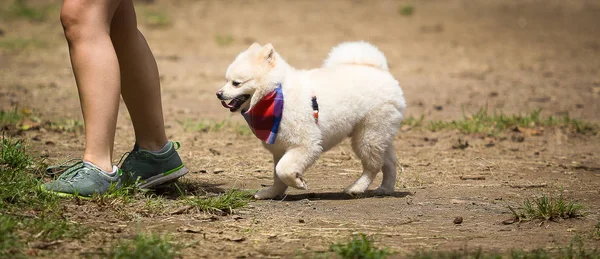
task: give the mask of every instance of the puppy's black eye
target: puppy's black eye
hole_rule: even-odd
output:
[[[232,85],[235,86],[239,86],[241,83],[237,81],[232,81]]]

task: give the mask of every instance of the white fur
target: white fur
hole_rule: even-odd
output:
[[[308,188],[302,176],[306,169],[313,164],[322,153],[332,148],[347,137],[352,137],[352,148],[363,164],[363,175],[344,190],[351,195],[363,193],[369,186],[379,171],[383,170],[383,182],[376,192],[382,194],[389,194],[393,192],[396,179],[396,158],[394,152],[393,141],[399,129],[406,106],[402,91],[398,83],[387,69],[387,63],[382,53],[373,46],[365,42],[341,44],[333,49],[323,67],[311,70],[297,70],[287,64],[274,50],[270,44],[263,46],[254,43],[248,50],[241,53],[229,67],[226,75],[228,83],[219,90],[225,100],[244,94],[252,94],[251,100],[243,104],[241,108],[246,110],[281,83],[284,97],[284,111],[276,141],[273,145],[263,144],[274,156],[274,182],[272,186],[255,194],[256,199],[271,199],[283,195],[289,185],[300,189]],[[314,94],[317,98],[320,111],[318,125],[314,121],[311,98]],[[231,81],[244,81],[240,86],[234,87]]]
[[[343,43],[333,48],[329,54],[328,58],[324,61],[323,67],[332,67],[337,65],[346,64],[369,65],[374,66],[386,71],[389,70],[386,58],[382,52],[374,46],[366,42],[362,41],[360,42],[349,42]]]

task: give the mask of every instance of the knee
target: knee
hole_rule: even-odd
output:
[[[62,24],[65,37],[69,43],[72,43],[78,41],[84,37],[84,33],[90,32],[85,28],[87,25],[86,17],[87,19],[88,12],[86,12],[86,6],[85,1],[71,0],[64,0],[64,3],[61,9],[60,18],[61,24]]]

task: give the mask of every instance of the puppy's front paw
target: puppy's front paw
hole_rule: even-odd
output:
[[[308,188],[307,184],[306,183],[301,177],[297,177],[294,181],[295,185],[292,185],[292,187],[303,190],[307,190]]]
[[[280,175],[280,178],[286,185],[297,189],[306,190],[308,189],[308,187],[306,183],[303,179],[300,174],[297,173],[295,174],[282,177]]]
[[[394,189],[392,188],[387,188],[380,186],[373,192],[377,195],[380,195],[385,196],[390,195],[394,193]]]
[[[266,199],[273,199],[277,198],[283,194],[283,192],[278,191],[274,190],[271,186],[271,188],[264,189],[257,192],[254,196],[255,199],[263,200]]]

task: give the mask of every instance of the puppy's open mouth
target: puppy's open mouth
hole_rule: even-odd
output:
[[[221,105],[222,103],[223,107],[231,109],[230,110],[230,112],[234,112],[240,109],[241,105],[243,105],[250,97],[250,95],[246,94],[245,94],[232,99],[228,104],[226,101],[227,100],[221,100]]]

